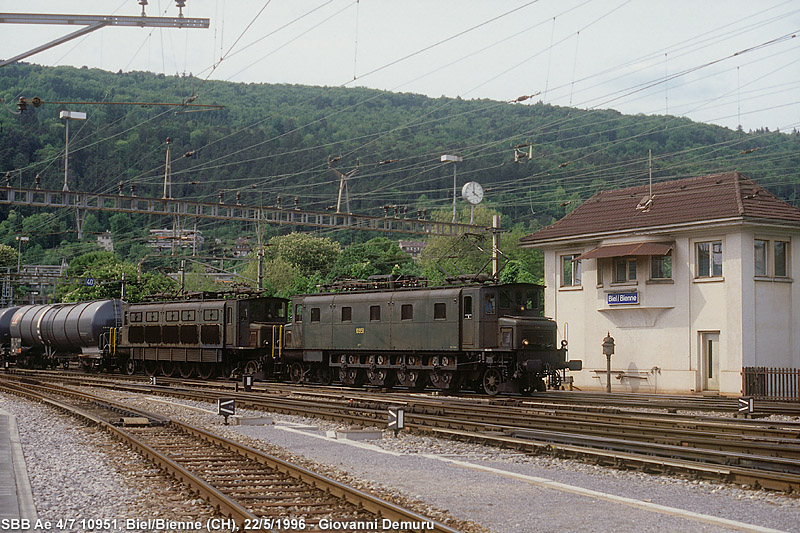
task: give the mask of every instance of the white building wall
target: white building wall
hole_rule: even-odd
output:
[[[582,261],[582,283],[580,287],[561,287],[561,255],[588,252],[599,245],[620,244],[623,240],[585,242],[579,246],[545,249],[545,313],[556,320],[561,335],[568,334],[570,359],[582,359],[584,370],[571,373],[580,389],[606,389],[606,359],[602,352],[601,342],[608,332],[616,339],[616,352],[612,358],[612,390],[652,392],[690,392],[718,388],[722,394],[741,394],[741,368],[758,362],[760,366],[798,366],[798,336],[787,333],[800,324],[792,310],[800,305],[794,283],[786,281],[753,281],[753,236],[736,228],[674,236],[672,281],[649,281],[650,267],[648,257],[638,257],[636,283],[612,284],[611,259],[604,259],[602,285],[597,284],[597,259]],[[723,247],[723,276],[716,278],[696,279],[696,243],[721,240]],[[718,386],[709,383],[703,356],[703,334],[719,332],[718,357]],[[608,292],[636,290],[639,294],[639,305],[613,306],[607,303]],[[792,263],[800,266],[800,257],[792,245]],[[670,240],[660,234],[658,241]]]

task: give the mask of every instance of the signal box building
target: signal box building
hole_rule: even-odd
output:
[[[569,359],[583,359],[583,371],[573,372],[574,384],[582,389],[606,389],[607,377],[602,342],[609,332],[615,341],[611,378],[612,390],[668,393],[709,392],[736,395],[749,392],[743,386],[743,368],[765,367],[795,374],[800,365],[800,291],[792,279],[800,265],[800,209],[791,206],[740,173],[733,172],[652,184],[652,193],[648,185],[598,193],[557,222],[522,239],[521,245],[544,250],[545,314],[557,320],[561,335],[569,340]]]

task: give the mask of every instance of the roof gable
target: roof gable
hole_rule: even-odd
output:
[[[645,185],[597,193],[570,213],[553,224],[523,238],[521,244],[534,244],[554,239],[601,233],[611,233],[625,230],[655,228],[671,225],[733,219],[761,219],[795,223],[800,225],[800,209],[792,206],[761,187],[750,179],[736,172],[731,172],[656,183],[652,186],[652,201],[648,207],[642,208],[650,193],[649,185]]]

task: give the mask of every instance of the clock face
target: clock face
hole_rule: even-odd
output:
[[[482,201],[484,193],[482,186],[476,182],[472,181],[465,184],[462,188],[462,196],[465,201],[473,205],[477,205]]]

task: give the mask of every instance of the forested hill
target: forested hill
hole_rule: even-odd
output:
[[[626,116],[612,110],[581,110],[534,103],[535,97],[520,103],[426,97],[364,89],[229,83],[140,72],[112,73],[94,69],[16,64],[0,69],[0,95],[13,112],[20,96],[51,102],[181,102],[196,96],[195,104],[222,104],[222,109],[127,105],[45,104],[16,115],[0,108],[0,177],[10,171],[13,184],[32,187],[38,173],[43,187],[60,189],[63,178],[64,121],[58,118],[59,110],[86,111],[90,120],[70,125],[72,190],[115,192],[122,181],[126,195],[134,183],[138,195],[162,196],[166,137],[172,138],[173,196],[217,202],[220,189],[226,202],[234,202],[238,190],[242,203],[274,205],[279,194],[286,206],[296,200],[303,209],[325,209],[336,203],[338,179],[328,167],[329,157],[339,158],[333,165],[344,173],[359,167],[350,182],[351,209],[358,213],[379,214],[386,203],[407,206],[409,210],[446,208],[452,200],[452,167],[440,162],[440,155],[451,152],[465,157],[457,167],[459,187],[467,181],[478,181],[487,189],[486,204],[503,212],[505,224],[547,224],[599,190],[647,183],[648,150],[652,150],[655,181],[737,169],[797,206],[797,184],[800,179],[800,136],[797,132],[737,131],[670,116]],[[515,162],[513,145],[532,144],[519,150],[520,162]]]

